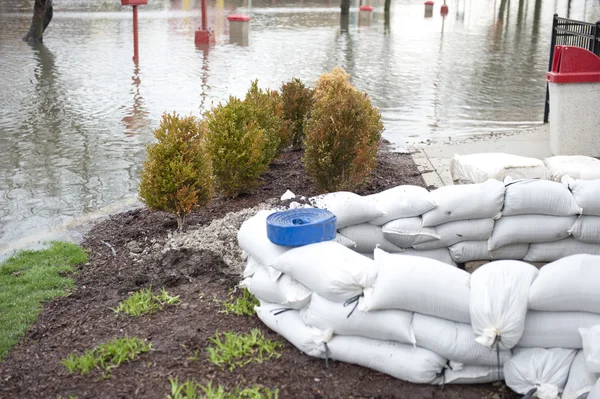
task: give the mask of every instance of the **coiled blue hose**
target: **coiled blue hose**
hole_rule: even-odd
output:
[[[334,239],[336,235],[336,216],[328,210],[313,208],[299,208],[273,213],[267,219],[267,235],[270,241],[277,245],[290,246],[300,246]]]

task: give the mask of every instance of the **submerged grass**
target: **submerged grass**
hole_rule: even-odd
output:
[[[114,339],[87,351],[82,355],[77,356],[72,353],[61,361],[70,373],[79,373],[83,375],[89,374],[91,370],[100,369],[103,373],[103,375],[106,379],[110,374],[111,370],[117,367],[124,362],[130,361],[140,354],[147,352],[151,349],[151,345],[136,337],[123,337]]]
[[[229,393],[221,384],[214,388],[211,383],[207,385],[202,385],[194,381],[189,379],[179,383],[177,378],[173,379],[169,378],[171,386],[171,394],[167,396],[167,399],[278,399],[278,389],[272,390],[268,388],[256,386],[248,388],[237,388]]]
[[[229,299],[221,302],[223,308],[222,312],[226,314],[230,314],[231,313],[240,316],[242,315],[251,316],[255,314],[254,307],[259,305],[258,299],[253,295],[244,287],[240,292],[242,294],[235,295],[234,293],[230,293]]]
[[[72,279],[65,276],[73,270],[73,266],[87,262],[87,255],[82,248],[74,244],[62,242],[53,242],[49,248],[41,251],[23,251],[10,258],[0,265],[0,361],[4,358],[25,332],[36,320],[43,307],[42,303],[65,294],[74,284]]]
[[[226,367],[231,371],[236,367],[240,367],[252,362],[261,363],[268,359],[281,357],[277,350],[281,348],[282,344],[276,341],[266,339],[260,330],[253,328],[249,334],[240,334],[233,332],[226,332],[221,334],[217,331],[214,337],[210,338],[212,345],[207,348],[209,359],[212,363],[222,368]]]
[[[151,288],[146,288],[132,294],[125,300],[120,302],[116,309],[111,309],[118,315],[124,313],[133,316],[138,316],[144,314],[152,313],[163,309],[164,306],[180,304],[179,296],[172,296],[163,288],[158,296],[151,293]]]

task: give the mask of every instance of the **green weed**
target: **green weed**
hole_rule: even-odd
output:
[[[10,258],[0,265],[0,361],[4,358],[31,324],[35,322],[44,302],[63,295],[73,287],[73,280],[64,276],[73,271],[73,266],[87,262],[87,255],[81,247],[70,243],[58,242],[53,242],[48,249],[39,251],[23,251]]]
[[[146,288],[132,294],[125,300],[119,303],[117,308],[112,309],[116,314],[123,313],[133,316],[138,316],[143,314],[152,313],[159,310],[162,310],[164,306],[171,305],[177,305],[180,301],[179,296],[172,296],[163,288],[161,291],[160,295],[153,295],[150,288]]]
[[[117,367],[121,364],[132,360],[140,354],[147,352],[151,349],[151,344],[147,343],[136,337],[123,337],[114,339],[85,352],[83,355],[77,356],[72,353],[66,358],[62,359],[61,363],[65,366],[70,373],[78,372],[83,375],[87,375],[91,371],[95,369],[101,369],[105,378],[109,377],[111,370]]]
[[[233,332],[226,332],[221,334],[217,331],[214,337],[209,338],[213,345],[208,347],[207,350],[211,362],[219,367],[223,368],[227,367],[231,372],[236,366],[240,367],[252,362],[261,363],[267,359],[281,357],[277,350],[282,347],[281,343],[266,339],[260,330],[256,329],[252,329],[250,334],[240,334]]]
[[[198,362],[199,360],[199,350],[194,350],[194,352],[192,356],[188,357],[188,360],[194,362]]]
[[[231,292],[228,300],[221,302],[224,308],[221,312],[228,314],[232,313],[239,316],[244,315],[251,316],[255,314],[254,307],[259,305],[259,301],[245,288],[241,290],[241,295],[236,296]]]
[[[173,379],[169,378],[171,386],[171,394],[167,396],[167,399],[278,399],[278,389],[272,390],[262,387],[255,386],[250,388],[237,388],[232,392],[227,392],[223,386],[213,387],[210,382],[206,386],[189,379],[179,383],[177,378]]]

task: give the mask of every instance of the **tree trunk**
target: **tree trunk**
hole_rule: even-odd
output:
[[[23,40],[32,43],[41,43],[43,40],[43,34],[52,19],[53,11],[52,0],[35,0],[35,2],[32,20],[30,28]]]
[[[389,15],[390,10],[391,0],[385,0],[384,10],[385,14]]]
[[[341,0],[341,15],[349,15],[350,1],[351,0]]]
[[[188,215],[184,214],[177,214],[176,217],[178,226],[177,229],[178,232],[182,232],[186,231],[186,216]]]

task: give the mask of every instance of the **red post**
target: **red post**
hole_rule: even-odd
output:
[[[212,31],[208,30],[207,25],[207,11],[206,0],[201,0],[201,6],[202,18],[201,22],[202,24],[201,28],[197,29],[195,33],[195,44],[200,46],[205,45],[212,45],[215,43],[215,39],[214,35]]]
[[[203,31],[207,30],[207,18],[206,13],[207,15],[206,4],[206,0],[202,0],[201,3],[202,21],[202,29]]]
[[[133,5],[133,25],[134,53],[133,60],[137,62],[139,59],[138,35],[138,7],[137,5]]]

